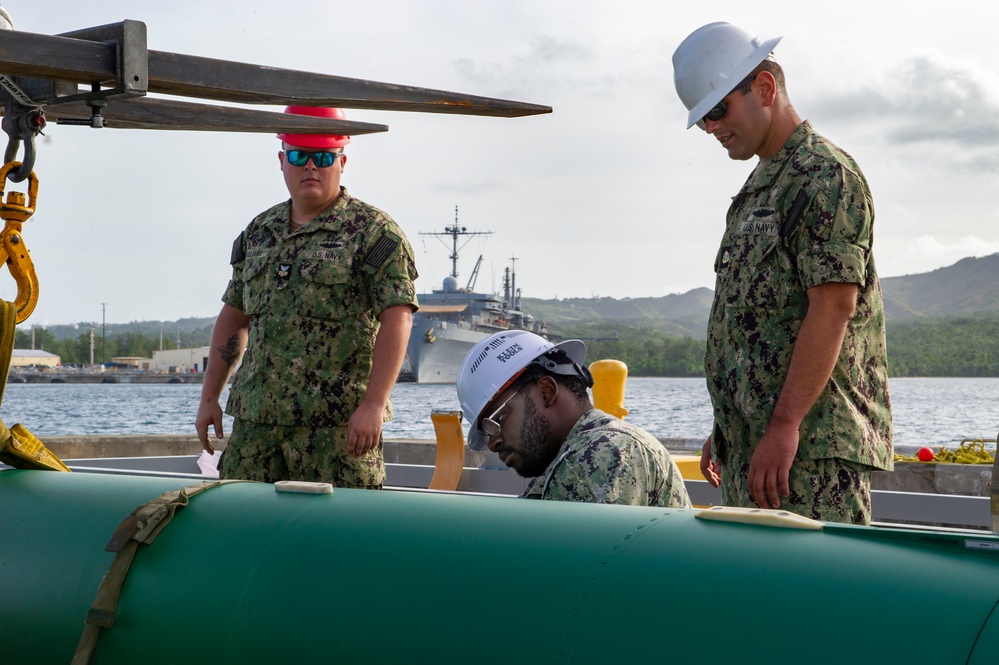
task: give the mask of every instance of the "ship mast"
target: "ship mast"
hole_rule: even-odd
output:
[[[420,232],[419,235],[429,235],[438,237],[439,240],[447,246],[442,238],[446,236],[451,237],[451,246],[449,258],[452,263],[452,270],[450,276],[457,279],[458,275],[457,264],[459,253],[458,238],[462,236],[492,235],[491,231],[482,232],[474,231],[468,231],[466,227],[458,225],[458,206],[455,206],[455,221],[454,225],[445,227],[444,232]],[[471,241],[471,236],[461,245],[461,249]]]

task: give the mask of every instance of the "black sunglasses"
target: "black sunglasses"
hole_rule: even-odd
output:
[[[289,163],[297,167],[302,167],[306,165],[311,158],[317,168],[326,168],[332,166],[336,159],[343,154],[342,152],[318,151],[313,152],[298,150],[287,150],[286,155]]]
[[[727,112],[727,107],[724,101],[718,101],[720,102],[707,112],[703,117],[701,122],[708,121],[717,121],[722,119]],[[755,78],[755,75],[750,74],[737,85],[729,94],[750,85]]]

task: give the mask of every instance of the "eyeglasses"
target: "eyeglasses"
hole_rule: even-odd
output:
[[[496,418],[500,413],[518,393],[520,391],[516,391],[488,417],[482,420],[481,429],[490,437],[497,437],[501,435],[501,422]]]
[[[323,151],[317,151],[313,152],[300,150],[289,150],[285,153],[290,164],[297,167],[305,167],[311,157],[314,164],[317,168],[326,168],[331,166],[343,153],[339,152]]]
[[[718,101],[720,102],[707,112],[703,117],[701,121],[702,125],[706,120],[715,121],[719,121],[727,114],[727,105],[722,101]],[[755,75],[750,74],[737,85],[729,94],[750,85],[755,78]]]

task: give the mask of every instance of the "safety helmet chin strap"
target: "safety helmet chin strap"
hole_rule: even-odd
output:
[[[582,366],[573,361],[564,362],[560,363],[546,355],[542,355],[537,358],[531,363],[539,366],[549,373],[559,375],[576,377],[581,379],[587,388],[592,388],[593,384],[593,378],[588,368]]]

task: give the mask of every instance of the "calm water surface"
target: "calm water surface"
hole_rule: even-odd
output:
[[[179,384],[8,384],[0,410],[0,418],[9,426],[19,422],[37,435],[148,434],[192,433],[201,385]],[[891,380],[896,442],[901,444],[952,445],[966,438],[994,438],[999,430],[999,378],[908,378]],[[630,412],[626,419],[661,437],[702,438],[710,432],[711,414],[704,379],[633,378],[628,381],[624,405]],[[397,384],[392,395],[397,420],[386,424],[385,433],[388,438],[434,438],[429,413],[434,408],[459,410],[453,385]],[[232,427],[228,415],[224,426]]]

